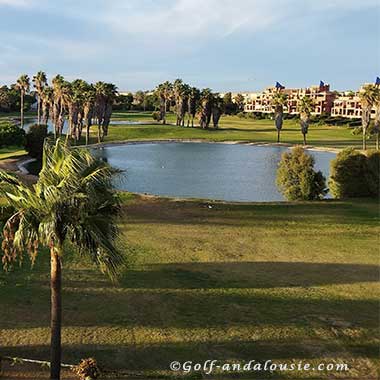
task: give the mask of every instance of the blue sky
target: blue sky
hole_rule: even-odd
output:
[[[37,70],[45,70],[50,77],[59,73],[70,79],[80,77],[90,81],[103,80],[113,82],[122,90],[152,89],[162,81],[179,77],[195,86],[210,87],[216,91],[246,91],[259,90],[278,81],[288,87],[305,87],[323,80],[331,84],[332,89],[356,89],[363,83],[373,81],[380,72],[380,0],[156,0],[0,0],[1,24],[0,83],[13,83],[21,72],[32,76]]]

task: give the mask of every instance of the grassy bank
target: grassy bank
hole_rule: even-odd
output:
[[[63,338],[65,362],[78,362],[80,358],[92,356],[108,368],[135,372],[143,376],[175,376],[167,368],[172,360],[200,362],[209,359],[240,361],[272,359],[276,361],[347,362],[351,368],[350,374],[312,373],[234,374],[240,378],[302,379],[307,378],[329,379],[334,375],[362,379],[377,378],[378,339],[378,280],[379,276],[378,257],[378,209],[376,201],[254,204],[212,204],[199,201],[178,201],[125,196],[125,215],[121,221],[127,246],[125,250],[133,262],[125,271],[119,284],[113,285],[89,265],[69,256],[64,262],[64,321]],[[43,253],[32,271],[26,265],[8,274],[0,272],[0,332],[1,352],[5,354],[48,359],[49,309],[48,256]],[[203,378],[193,373],[189,378]]]
[[[258,120],[242,118],[235,116],[222,116],[218,130],[203,130],[199,128],[184,128],[171,125],[164,126],[159,124],[141,125],[111,125],[107,141],[136,140],[173,139],[203,139],[213,141],[244,141],[273,143],[277,141],[277,134],[275,129],[273,120]],[[352,134],[352,129],[342,126],[341,127],[324,125],[312,124],[310,127],[308,137],[308,144],[321,147],[340,148],[351,146],[361,148],[361,136],[356,136]],[[281,142],[292,144],[302,144],[302,138],[298,120],[285,120],[281,137]],[[140,121],[146,123],[152,120],[149,113],[133,113],[113,112],[113,118],[115,121],[120,120]],[[174,115],[169,115],[168,122],[175,123]],[[374,147],[375,141],[371,139],[368,143],[369,147]]]

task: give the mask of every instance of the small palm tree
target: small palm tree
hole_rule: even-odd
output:
[[[29,253],[32,262],[37,259],[39,245],[50,249],[51,279],[51,379],[60,379],[61,349],[61,316],[62,312],[61,285],[62,262],[65,256],[66,247],[69,243],[80,255],[87,255],[104,272],[115,278],[124,260],[115,245],[118,232],[115,222],[115,217],[119,210],[119,203],[111,181],[116,171],[105,163],[95,159],[86,149],[71,149],[63,143],[62,139],[58,139],[53,147],[45,142],[42,169],[37,183],[31,188],[26,186],[14,177],[0,170],[0,194],[15,211],[4,225],[2,246],[3,254],[2,262],[6,268],[18,261],[21,262],[24,252]]]
[[[38,115],[37,120],[37,124],[39,125],[41,121],[41,102],[42,92],[47,83],[47,77],[45,72],[41,71],[39,71],[33,78],[32,80],[37,94],[37,111]]]
[[[282,91],[283,90],[279,90],[274,93],[272,100],[272,107],[274,107],[275,114],[274,116],[275,122],[275,126],[277,130],[277,143],[281,142],[280,141],[280,133],[282,129],[283,123],[284,112],[284,108],[287,104],[287,100],[288,98],[287,94]]]
[[[308,96],[304,96],[299,100],[298,105],[298,110],[300,114],[300,120],[301,130],[303,137],[303,144],[305,145],[307,144],[306,137],[308,130],[309,127],[311,114],[314,109],[314,103],[313,99]]]
[[[363,150],[366,150],[366,145],[367,131],[370,124],[372,108],[376,99],[376,86],[371,84],[363,87],[363,89],[359,92],[359,96],[361,104],[362,112],[362,122]]]
[[[18,78],[16,83],[16,87],[20,92],[20,110],[21,128],[23,128],[24,124],[24,98],[25,94],[29,92],[30,86],[30,80],[28,75],[24,74]]]

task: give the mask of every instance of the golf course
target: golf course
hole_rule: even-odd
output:
[[[63,363],[76,364],[81,358],[94,357],[104,372],[105,378],[174,379],[180,378],[201,379],[204,375],[200,372],[179,375],[168,368],[172,361],[200,363],[215,359],[225,362],[271,361],[285,363],[309,362],[312,367],[320,363],[346,363],[350,371],[248,372],[214,373],[207,378],[276,379],[378,379],[379,316],[378,311],[379,283],[379,207],[376,199],[328,200],[310,202],[233,203],[195,199],[186,200],[134,194],[122,192],[122,213],[118,222],[123,234],[119,243],[127,262],[117,282],[112,282],[69,248],[63,262],[63,327],[62,331]],[[34,266],[26,258],[22,267],[16,267],[9,273],[0,270],[0,349],[8,356],[49,360],[49,254],[47,250],[41,252]],[[148,113],[114,112],[108,135],[104,142],[172,140],[237,141],[255,143],[274,143],[277,138],[272,120],[241,119],[236,116],[222,117],[218,131],[155,124]],[[315,147],[334,150],[350,146],[360,147],[362,140],[346,127],[310,125],[307,143]],[[43,378],[45,369],[26,364],[13,366],[5,363],[4,378]],[[280,140],[286,144],[299,144],[302,138],[296,120],[285,120]],[[15,159],[24,152],[19,146],[0,150],[0,159]],[[70,372],[63,370],[62,379],[72,379]],[[120,122],[138,122],[143,124],[116,124]],[[95,129],[90,141],[96,143]]]

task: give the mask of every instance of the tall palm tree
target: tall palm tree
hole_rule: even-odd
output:
[[[274,109],[274,113],[275,126],[277,130],[277,143],[281,142],[280,141],[280,135],[282,128],[283,124],[284,112],[284,108],[287,104],[288,95],[285,93],[280,89],[274,93],[274,94],[272,98],[272,106]]]
[[[173,91],[173,85],[168,81],[158,85],[156,89],[156,92],[160,100],[160,120],[161,118],[163,124],[166,124],[166,120],[167,106],[170,101],[172,97]]]
[[[376,86],[375,90],[374,99],[375,113],[374,128],[374,132],[376,135],[376,150],[379,150],[380,141],[380,87]]]
[[[21,124],[21,128],[23,128],[24,124],[24,98],[25,94],[29,92],[30,86],[30,80],[28,75],[24,74],[18,78],[16,83],[16,87],[20,92],[20,112]]]
[[[194,119],[197,111],[199,99],[200,99],[200,91],[196,87],[192,87],[189,91],[188,98],[188,110],[189,116],[187,126],[189,126],[190,122],[190,117],[191,119],[191,126],[194,127]]]
[[[363,87],[359,94],[360,101],[362,110],[362,122],[363,150],[366,150],[366,145],[367,131],[370,124],[372,107],[373,107],[376,97],[376,89],[375,85],[370,84]]]
[[[41,100],[42,92],[47,83],[47,78],[46,73],[42,71],[38,71],[36,75],[32,79],[37,96],[37,112],[38,110],[37,124],[39,125],[41,121]]]
[[[56,137],[59,137],[62,133],[64,122],[64,115],[65,111],[64,98],[65,82],[64,77],[58,74],[52,79],[53,91],[53,106],[52,119],[54,126],[54,133]]]
[[[200,102],[199,106],[200,110],[199,114],[200,122],[200,127],[204,129],[208,128],[211,120],[213,102],[214,98],[214,96],[211,90],[212,89],[206,88],[201,91],[200,98]]]
[[[220,118],[224,111],[224,102],[222,98],[220,97],[218,93],[217,92],[214,96],[212,103],[212,116],[213,124],[215,129],[218,129],[218,126]]]
[[[90,130],[92,123],[92,119],[94,115],[95,107],[95,91],[93,86],[92,85],[88,85],[88,87],[84,90],[83,95],[83,117],[86,129],[86,133],[85,137],[86,141],[86,145],[88,145],[89,141],[90,134]]]
[[[49,115],[51,111],[53,104],[53,90],[50,86],[45,86],[42,91],[41,94],[41,101],[42,115],[41,119],[42,123],[46,125],[48,123]]]
[[[306,139],[306,135],[307,135],[310,122],[311,113],[313,112],[314,108],[314,103],[313,99],[308,96],[303,96],[298,102],[298,110],[300,114],[300,118],[301,132],[303,136],[303,144],[306,145],[307,143]]]
[[[50,379],[60,379],[61,353],[61,322],[62,308],[61,285],[62,263],[65,256],[66,242],[70,243],[80,255],[87,255],[104,272],[114,278],[124,260],[115,245],[118,232],[115,219],[119,209],[119,202],[112,185],[112,177],[116,172],[105,163],[96,159],[86,149],[71,149],[59,138],[53,147],[45,143],[44,149],[43,163],[38,182],[32,187],[26,186],[12,175],[0,171],[0,195],[5,198],[14,212],[5,225],[3,232],[3,262],[6,268],[20,261],[25,252],[29,254],[32,262],[37,258],[39,245],[50,249],[51,277],[51,368]]]

